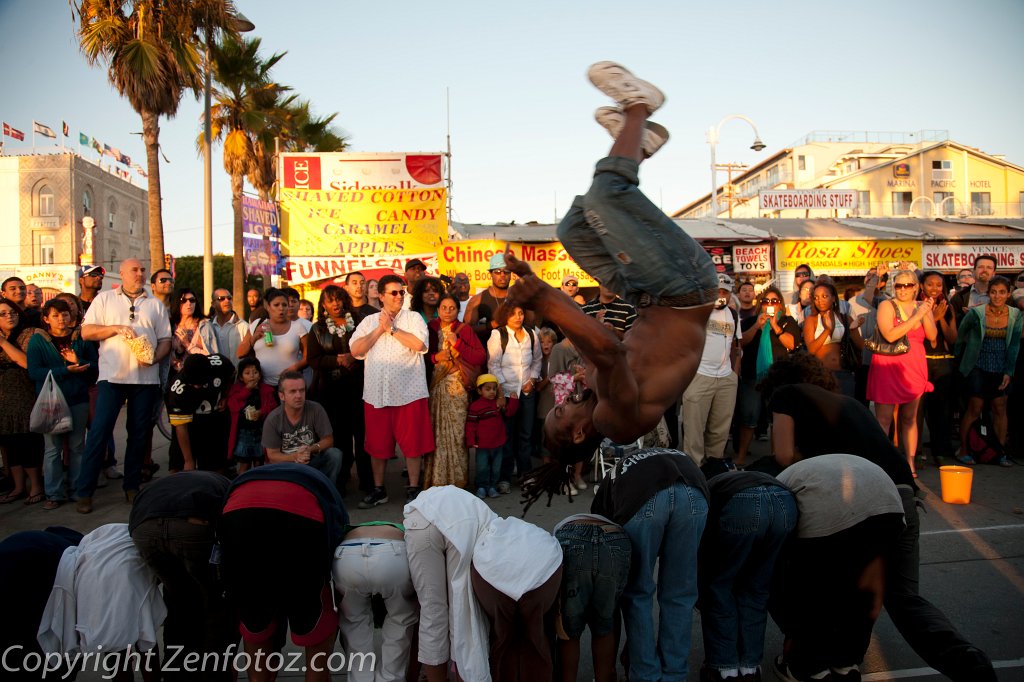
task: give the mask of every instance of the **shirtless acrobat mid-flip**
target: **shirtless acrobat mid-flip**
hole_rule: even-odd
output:
[[[591,187],[585,196],[577,196],[558,228],[559,240],[578,265],[595,279],[637,307],[638,319],[622,341],[595,319],[585,315],[571,299],[535,276],[529,265],[506,251],[506,264],[520,279],[510,290],[508,304],[535,310],[545,319],[557,324],[587,359],[586,389],[547,414],[544,429],[545,442],[558,461],[528,474],[522,488],[527,508],[546,491],[550,498],[569,482],[567,466],[589,458],[604,437],[626,444],[653,430],[667,408],[679,398],[694,376],[702,354],[707,320],[718,295],[717,275],[708,253],[639,191],[638,167],[669,138],[666,129],[646,119],[665,101],[661,91],[613,62],[598,62],[587,73],[596,87],[616,101],[618,106],[598,109],[596,118],[616,139],[608,155],[597,163]]]

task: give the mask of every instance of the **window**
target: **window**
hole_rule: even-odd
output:
[[[860,216],[867,216],[871,215],[871,194],[869,190],[867,191],[857,191],[857,209]]]
[[[768,169],[767,174],[767,187],[773,187],[779,184],[779,168],[777,164]]]
[[[82,203],[83,215],[87,216],[91,215],[93,201],[91,192],[88,190],[84,190],[82,196]]]
[[[54,264],[55,238],[53,235],[41,235],[39,238],[39,253],[38,264],[43,265]]]
[[[955,201],[944,201],[947,199],[951,199],[955,196],[953,192],[933,192],[933,201],[935,206],[935,210],[941,215],[955,215]]]
[[[972,215],[992,215],[991,195],[990,192],[971,192],[971,203]]]
[[[109,229],[113,230],[115,225],[116,206],[116,202],[112,199],[108,202],[108,218],[107,223]]]
[[[953,165],[951,160],[934,160],[931,162],[932,170],[932,180],[940,181],[943,180],[953,180]]]
[[[892,192],[892,215],[908,215],[913,198],[913,192]]]
[[[806,171],[806,157],[803,155],[797,155],[797,164],[798,170],[802,171]]]
[[[39,191],[38,200],[38,215],[43,216],[50,216],[54,215],[54,195],[52,190],[48,185],[44,185]]]
[[[130,214],[129,223],[129,235],[134,235],[137,219],[136,211],[132,210]]]

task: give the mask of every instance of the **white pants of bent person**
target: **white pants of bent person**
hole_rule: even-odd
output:
[[[359,538],[344,542],[336,548],[333,566],[334,585],[341,596],[339,608],[339,624],[343,646],[346,654],[346,672],[351,682],[399,682],[405,679],[414,631],[418,621],[416,596],[411,579],[405,542],[391,539]],[[387,606],[387,614],[382,627],[382,643],[380,655],[373,662],[374,644],[374,628],[371,600],[372,594],[381,594]]]

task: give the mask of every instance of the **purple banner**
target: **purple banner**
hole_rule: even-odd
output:
[[[243,219],[243,239],[244,261],[247,274],[263,276],[265,284],[269,285],[271,277],[278,274],[280,259],[280,236],[277,209],[274,203],[243,195],[242,201]]]

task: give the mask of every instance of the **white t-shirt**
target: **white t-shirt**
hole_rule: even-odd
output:
[[[539,527],[515,517],[493,519],[480,536],[473,551],[473,566],[484,580],[496,589],[517,602],[522,595],[543,585],[562,564],[563,553],[559,542],[551,534]]]
[[[727,376],[732,372],[731,351],[734,338],[737,342],[742,335],[738,325],[735,321],[734,313],[728,306],[720,310],[713,310],[710,314],[706,328],[706,339],[700,363],[697,372],[702,375],[715,378]]]
[[[518,395],[525,383],[531,379],[539,382],[543,356],[539,334],[536,329],[531,330],[523,329],[524,336],[522,341],[518,340],[514,331],[506,326],[508,340],[504,353],[501,348],[501,331],[493,329],[487,342],[488,360],[488,371],[497,378],[506,395]]]
[[[299,361],[301,354],[301,339],[307,334],[306,328],[301,319],[290,322],[289,330],[285,334],[279,335],[273,334],[274,344],[270,347],[266,346],[263,334],[256,331],[263,320],[254,321],[250,325],[250,333],[254,335],[253,349],[260,362],[264,382],[271,386],[277,387],[280,374],[286,369]]]
[[[155,351],[160,339],[170,339],[172,335],[167,308],[147,291],[133,301],[120,288],[99,293],[87,311],[83,321],[83,325],[122,325],[131,327],[137,337],[147,337]],[[100,342],[99,353],[98,380],[118,384],[145,385],[160,385],[160,363],[149,366],[141,366],[123,337],[117,335]]]
[[[460,307],[459,312],[457,318],[460,321],[464,321],[464,315],[470,299],[466,299],[465,301],[460,301]]]
[[[425,372],[424,357],[429,342],[427,326],[420,314],[402,309],[395,320],[395,326],[399,329],[413,334],[423,342],[424,350],[416,353],[388,334],[382,334],[365,355],[356,359],[365,360],[363,400],[376,408],[402,406],[429,396]],[[351,346],[359,339],[372,333],[380,324],[380,312],[365,317],[353,333],[350,342]]]

